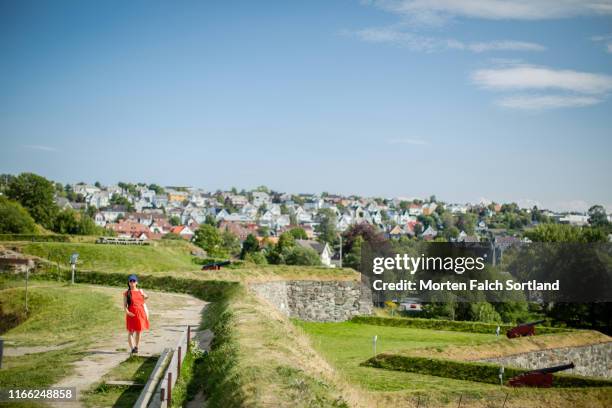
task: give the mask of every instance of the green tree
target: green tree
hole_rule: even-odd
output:
[[[93,235],[102,233],[102,229],[95,224],[94,220],[85,213],[81,213],[79,217],[78,232],[76,232],[80,235]]]
[[[149,190],[154,190],[156,195],[161,195],[165,193],[165,192],[164,188],[156,184],[150,184],[148,187]]]
[[[0,193],[5,193],[5,192],[8,188],[8,187],[11,182],[11,181],[16,177],[10,174],[0,174]]]
[[[296,239],[304,240],[308,239],[308,237],[305,230],[304,229],[300,227],[295,227],[297,228],[293,228],[288,232]]]
[[[217,228],[207,224],[202,224],[195,232],[194,236],[193,243],[206,251],[208,255],[214,257],[218,256],[222,257],[226,255],[225,254],[222,248],[222,239]]]
[[[78,234],[79,228],[79,221],[76,214],[74,210],[68,209],[59,212],[55,218],[53,227],[53,231],[62,234]]]
[[[215,227],[217,226],[217,222],[214,216],[210,214],[207,214],[205,218],[205,222],[204,223],[212,226]]]
[[[337,238],[336,221],[336,216],[332,209],[320,209],[317,214],[317,219],[319,223],[315,228],[315,230],[318,234],[318,239],[322,242],[326,242],[333,246]]]
[[[6,193],[7,197],[18,202],[25,208],[26,208],[34,220],[42,225],[46,228],[52,228],[55,217],[58,211],[58,208],[54,201],[55,186],[52,182],[41,176],[31,173],[23,173],[10,181]]]
[[[241,259],[246,259],[247,254],[253,254],[251,253],[259,252],[259,243],[256,237],[252,234],[248,234],[242,245],[242,248],[240,256]]]
[[[170,217],[169,222],[172,226],[177,226],[181,225],[181,222],[179,217],[175,215]]]
[[[599,205],[595,205],[590,207],[588,211],[588,215],[589,217],[588,221],[590,225],[597,227],[605,227],[609,225],[609,222],[607,216],[606,211],[603,206]]]
[[[283,253],[292,248],[295,246],[295,239],[291,233],[289,232],[285,232],[280,235],[280,236],[278,241],[276,247],[279,252]]]
[[[576,227],[564,224],[541,224],[529,231],[525,232],[525,236],[535,242],[544,242],[548,243],[557,242],[572,242],[576,243],[597,242],[605,242],[607,238],[605,234],[600,229],[594,228]]]
[[[316,251],[312,249],[299,246],[295,246],[288,250],[285,256],[285,263],[289,265],[319,266],[321,264],[319,255]]]
[[[444,237],[448,240],[450,240],[452,238],[456,238],[458,237],[460,232],[458,228],[454,226],[452,226],[449,228],[444,230]]]
[[[224,251],[226,251],[230,256],[234,257],[238,256],[241,252],[241,247],[239,239],[233,233],[226,229],[221,234],[221,245]]]
[[[17,202],[9,200],[6,197],[0,196],[0,233],[17,234],[29,234],[36,233],[36,227],[35,222],[25,208],[24,208]]]
[[[459,214],[456,224],[457,228],[464,231],[469,235],[473,235],[475,230],[476,219],[476,215],[472,213]]]

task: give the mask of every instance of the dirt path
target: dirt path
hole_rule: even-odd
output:
[[[199,326],[201,319],[201,312],[207,303],[191,296],[187,295],[154,291],[144,289],[150,297],[147,302],[150,313],[150,330],[143,333],[139,348],[139,355],[158,355],[165,347],[173,347],[178,340],[179,335],[187,325]],[[74,370],[73,374],[59,381],[52,387],[76,387],[79,399],[83,392],[100,380],[102,376],[123,361],[129,356],[126,331],[119,333],[109,333],[108,337],[102,338],[86,350],[88,353],[85,357],[74,364]],[[116,300],[116,307],[123,308],[121,290],[115,287],[108,287],[93,285],[87,285],[92,290],[109,294]],[[75,408],[83,405],[72,402],[64,405]]]

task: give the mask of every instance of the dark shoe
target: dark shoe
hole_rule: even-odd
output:
[[[138,350],[135,346],[133,349],[132,347],[131,354],[135,354],[139,351]]]

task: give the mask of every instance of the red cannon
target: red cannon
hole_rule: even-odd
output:
[[[508,338],[513,338],[525,336],[531,336],[535,335],[535,325],[540,324],[544,322],[544,320],[527,323],[522,324],[510,329],[505,333]]]
[[[553,373],[574,368],[575,366],[573,362],[569,363],[569,364],[534,370],[526,372],[512,378],[508,381],[510,386],[517,387],[525,386],[530,387],[551,387],[553,383]]]

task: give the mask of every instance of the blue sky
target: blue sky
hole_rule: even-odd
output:
[[[50,1],[0,1],[0,172],[32,171],[61,182],[126,181],[189,185],[211,189],[262,185],[288,192],[332,192],[382,196],[430,196],[453,202],[488,200],[536,203],[543,207],[577,209],[599,202],[612,209],[612,160],[612,1],[518,1],[444,0],[262,2]]]

